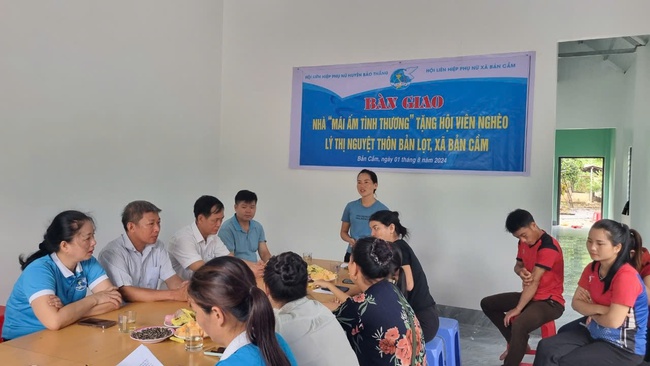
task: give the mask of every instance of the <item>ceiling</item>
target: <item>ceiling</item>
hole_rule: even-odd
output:
[[[598,39],[574,41],[563,42],[559,43],[558,58],[562,59],[569,58],[580,58],[584,57],[601,58],[603,62],[607,62],[625,74],[632,65],[635,58],[635,53],[638,47],[647,47],[650,35],[644,35],[642,36],[632,36]]]

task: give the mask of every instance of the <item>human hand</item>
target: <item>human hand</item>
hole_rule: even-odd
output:
[[[527,286],[531,284],[533,279],[532,274],[531,272],[524,268],[522,268],[519,272],[519,276],[522,280],[522,286]]]
[[[521,314],[521,310],[517,309],[519,308],[515,308],[510,310],[506,313],[504,320],[504,324],[506,327],[510,326],[511,322],[513,321],[515,317]]]
[[[173,299],[177,301],[188,301],[188,295],[187,288],[188,290],[189,281],[183,281],[179,287],[173,290],[174,294]]]
[[[592,303],[592,300],[590,294],[587,290],[582,288],[578,288],[576,291],[576,292],[574,297],[578,300],[580,300],[588,303]]]
[[[97,305],[108,303],[114,305],[112,306],[116,309],[120,307],[122,303],[122,297],[117,288],[118,287],[111,287],[105,290],[94,293],[92,296],[96,298],[97,302]]]
[[[331,288],[332,284],[332,282],[321,280],[316,280],[312,283],[316,286],[327,289]]]
[[[48,305],[55,307],[57,309],[61,309],[63,306],[62,302],[58,296],[54,295],[50,295],[48,299]]]
[[[350,246],[354,247],[355,243],[356,245],[356,240],[352,238],[351,237],[349,241],[348,239],[348,244],[349,242]]]
[[[263,277],[264,271],[266,264],[266,263],[261,260],[254,264],[252,269],[256,278],[260,278]]]
[[[592,320],[592,317],[590,316],[589,315],[585,321],[585,326],[588,326]]]

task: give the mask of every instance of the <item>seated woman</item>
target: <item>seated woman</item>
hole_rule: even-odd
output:
[[[629,264],[633,266],[640,274],[646,289],[646,293],[650,295],[650,253],[648,251],[642,244],[642,238],[639,232],[634,229],[630,228],[631,239],[632,241],[630,253],[630,259]],[[558,329],[557,333],[561,333],[581,328],[588,317],[585,316],[577,319],[568,323],[567,323]],[[648,346],[650,346],[650,342],[646,342]],[[641,255],[636,255],[636,253],[641,253]],[[650,296],[649,297],[649,303],[650,301]]]
[[[350,298],[331,283],[317,280],[316,283],[332,291],[338,299],[344,302],[333,312],[344,330],[361,366],[394,365],[426,365],[425,344],[420,325],[413,310],[398,288],[386,279],[396,270],[393,258],[394,253],[390,244],[383,240],[370,237],[358,239],[353,248],[349,266],[350,279],[363,291]]]
[[[112,311],[120,307],[122,300],[120,294],[110,281],[102,268],[92,255],[96,244],[94,237],[95,228],[92,218],[78,211],[64,211],[57,215],[46,231],[43,242],[39,244],[39,250],[26,259],[21,255],[19,259],[22,271],[7,301],[5,317],[2,334],[5,339],[12,339],[46,329],[57,330],[73,323],[82,318]],[[91,291],[91,295],[87,296],[87,288]]]
[[[646,337],[648,314],[648,300],[643,281],[637,271],[629,263],[631,250],[634,243],[630,229],[625,225],[612,220],[605,219],[596,222],[589,231],[587,242],[587,248],[591,257],[594,261],[585,268],[579,281],[571,306],[581,314],[587,316],[585,328],[573,329],[539,341],[534,366],[555,365],[635,365],[642,363],[646,348]]]
[[[406,298],[413,309],[419,321],[423,331],[425,342],[432,340],[435,336],[438,330],[439,324],[439,316],[436,308],[436,304],[430,292],[426,276],[422,267],[418,259],[413,250],[404,239],[409,235],[407,228],[401,225],[398,212],[383,210],[370,215],[369,223],[373,236],[391,243],[393,248],[400,253],[401,261],[401,266],[402,270],[400,276],[405,284]]]
[[[264,292],[256,286],[255,276],[243,260],[233,257],[225,256],[212,259],[194,273],[188,287],[188,294],[191,307],[196,313],[197,322],[214,341],[221,345],[227,345],[218,365],[282,366],[297,365],[290,348],[281,336],[275,333],[275,320],[272,308]]]
[[[306,298],[308,277],[307,270],[307,264],[298,254],[291,252],[286,252],[270,258],[265,267],[263,278],[269,299],[275,311],[276,321],[276,331],[281,334],[290,346],[299,365],[304,366],[328,366],[332,365],[343,366],[353,365],[358,366],[357,358],[346,338],[345,333],[330,310],[319,302]]]

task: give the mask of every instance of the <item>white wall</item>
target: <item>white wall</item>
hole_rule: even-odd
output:
[[[336,0],[326,2],[292,1],[224,1],[187,1],[40,2],[5,0],[0,11],[0,118],[3,127],[0,136],[0,242],[3,273],[0,298],[6,298],[18,273],[16,256],[34,250],[49,220],[58,211],[70,207],[93,211],[97,219],[99,241],[103,244],[119,233],[119,211],[131,199],[148,199],[163,207],[163,240],[191,218],[191,205],[198,194],[214,193],[230,207],[235,191],[246,187],[259,193],[258,217],[265,226],[272,252],[310,249],[318,257],[339,258],[345,247],[337,236],[344,203],[357,197],[354,171],[312,171],[288,169],[291,67],[526,51],[537,51],[531,171],[531,177],[501,177],[380,172],[379,199],[402,212],[404,224],[414,231],[410,242],[425,265],[435,299],[444,304],[476,308],[481,297],[497,291],[514,290],[518,284],[512,272],[516,241],[502,230],[505,214],[517,207],[529,208],[546,229],[550,224],[558,41],[650,33],[646,17],[650,4],[643,0],[616,7],[609,1],[546,2],[445,0],[437,1],[420,0],[359,2]]]
[[[380,172],[379,198],[389,206],[402,212],[404,224],[413,230],[411,243],[426,266],[432,292],[437,302],[476,309],[482,296],[499,291],[518,289],[513,270],[516,242],[502,228],[508,211],[518,207],[529,208],[543,227],[550,227],[557,65],[557,41],[646,33],[650,31],[646,18],[650,3],[641,0],[622,8],[605,1],[543,2],[500,1],[427,1],[423,0],[359,2],[342,1],[313,2],[285,1],[226,1],[224,5],[223,88],[220,154],[226,158],[221,166],[223,193],[246,187],[259,192],[258,217],[265,225],[272,251],[311,249],[319,257],[339,258],[345,247],[338,237],[341,212],[346,202],[356,198],[354,171],[313,171],[288,169],[291,67],[470,55],[533,50],[537,52],[534,104],[531,177],[503,177]]]
[[[630,108],[628,102],[632,96],[632,85],[628,82],[629,77],[610,63],[602,60],[602,56],[593,57],[563,58],[558,60],[557,122],[557,129],[590,128],[614,128],[624,124],[631,117]]]
[[[192,204],[200,194],[216,192],[219,182],[217,175],[221,82],[222,3],[209,0],[187,2],[167,1],[36,1],[12,0],[0,4],[0,264],[3,273],[0,283],[0,304],[5,302],[19,273],[18,255],[35,251],[50,220],[59,211],[72,208],[91,212],[97,220],[98,250],[121,231],[120,214],[125,204],[134,199],[147,199],[162,207],[163,239],[193,219]]]

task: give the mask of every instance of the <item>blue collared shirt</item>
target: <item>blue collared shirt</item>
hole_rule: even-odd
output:
[[[64,306],[84,298],[88,289],[92,290],[97,285],[108,278],[105,272],[94,257],[78,263],[74,273],[62,264],[57,255],[54,253],[37,259],[26,267],[18,279],[7,302],[5,320],[2,331],[2,336],[6,339],[12,339],[45,329],[44,325],[38,320],[31,306],[32,301],[39,297],[49,295],[56,295],[60,299]]]
[[[264,230],[261,224],[254,220],[250,220],[249,229],[247,232],[243,230],[235,215],[224,222],[219,230],[218,235],[226,246],[230,252],[234,253],[235,257],[252,262],[257,262],[258,258],[257,254],[260,242],[266,242]]]

